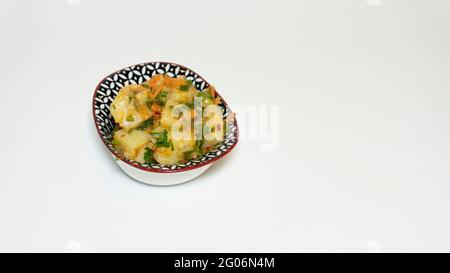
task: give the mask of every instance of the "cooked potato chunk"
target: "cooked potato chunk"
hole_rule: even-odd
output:
[[[137,156],[137,152],[136,150],[145,144],[149,142],[152,138],[152,136],[146,132],[142,130],[132,130],[129,132],[124,129],[120,129],[114,133],[113,141],[116,147],[123,152],[126,157],[134,160]]]
[[[113,102],[111,108],[111,113],[117,123],[123,128],[129,130],[136,127],[143,121],[148,119],[152,115],[146,104],[146,102],[150,100],[149,97],[149,90],[139,85],[129,85],[121,89],[119,93]]]

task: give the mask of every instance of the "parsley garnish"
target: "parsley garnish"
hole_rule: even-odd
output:
[[[171,143],[169,139],[168,138],[168,132],[165,128],[163,132],[153,132],[151,133],[154,138],[155,136],[156,142],[156,147],[167,147],[165,148],[171,147]]]
[[[212,95],[208,92],[201,92],[197,93],[196,97],[200,97],[202,98],[202,102],[204,106],[206,106],[212,104],[214,99]]]
[[[203,143],[203,140],[196,140],[196,145],[195,143],[194,151],[198,154],[196,155],[201,155],[203,152],[201,147]]]
[[[111,144],[115,147],[119,145],[120,145],[120,141],[116,139],[112,139]]]
[[[193,149],[192,151],[184,152],[184,158],[185,160],[189,160],[193,159],[193,155],[194,151]]]
[[[153,151],[151,150],[147,147],[145,149],[144,156],[144,160],[146,164],[152,164],[156,163],[156,161],[153,156]]]
[[[164,106],[165,105],[167,101],[168,91],[164,90],[166,91],[162,91],[156,96],[155,100],[156,98],[156,103],[160,105],[160,106]]]
[[[148,128],[153,125],[153,120],[154,119],[150,118],[146,120],[141,123],[136,129],[140,130],[144,130]]]
[[[119,124],[115,123],[114,126],[113,132],[115,132],[121,129]]]
[[[190,86],[191,85],[186,84],[188,85],[181,85],[179,88],[180,91],[188,91]]]
[[[151,90],[151,88],[148,84],[144,83],[142,83],[141,86],[147,89]]]

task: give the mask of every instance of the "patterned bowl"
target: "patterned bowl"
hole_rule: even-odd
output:
[[[238,124],[234,117],[227,125],[229,129],[226,133],[224,140],[211,151],[205,154],[201,158],[194,159],[182,164],[173,165],[151,164],[143,164],[126,158],[114,148],[111,142],[115,123],[110,111],[109,107],[121,88],[129,84],[140,84],[157,74],[164,74],[171,77],[175,77],[182,75],[193,82],[198,90],[202,91],[209,86],[209,83],[199,75],[190,69],[178,64],[166,62],[148,62],[127,67],[113,73],[101,80],[94,91],[92,105],[94,121],[99,135],[101,139],[121,169],[128,175],[136,180],[147,184],[156,185],[174,185],[188,181],[200,175],[210,167],[212,163],[222,158],[234,148],[238,141]],[[224,112],[224,117],[229,116],[232,112],[228,105],[218,93],[222,100],[221,106]]]

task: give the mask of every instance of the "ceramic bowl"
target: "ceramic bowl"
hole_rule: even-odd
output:
[[[124,172],[136,180],[151,185],[173,185],[182,183],[191,180],[205,172],[213,163],[222,158],[234,148],[238,141],[238,125],[235,117],[227,124],[229,129],[226,133],[224,140],[211,151],[196,159],[191,160],[182,164],[173,165],[151,164],[143,164],[126,158],[114,148],[111,142],[115,124],[109,108],[111,103],[114,99],[122,87],[131,84],[140,84],[157,74],[164,74],[171,77],[176,77],[182,75],[193,82],[198,90],[202,91],[209,86],[208,82],[198,74],[190,69],[178,64],[166,62],[148,62],[127,67],[119,70],[111,74],[100,81],[95,90],[93,96],[92,106],[94,121],[100,138],[109,151],[115,161]],[[228,105],[220,94],[217,95],[221,97],[222,102],[219,106],[224,110],[224,117],[229,116],[232,112]]]

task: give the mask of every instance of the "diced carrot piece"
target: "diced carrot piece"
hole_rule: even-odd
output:
[[[158,85],[163,82],[164,78],[164,75],[159,74],[154,76],[149,80],[149,84],[151,88],[152,86],[152,88],[156,86],[157,85]]]
[[[156,115],[160,115],[162,111],[162,107],[156,103],[153,103],[151,107],[151,109],[152,113]]]
[[[176,78],[166,77],[164,81],[164,84],[168,87],[174,88],[178,88],[186,81],[184,81],[181,79]]]
[[[164,75],[159,74],[154,76],[149,80],[149,84],[152,89],[152,95],[155,97],[162,89],[164,85]]]
[[[208,89],[208,91],[214,99],[215,95],[216,97],[216,90],[214,86],[210,86]]]
[[[140,116],[145,120],[148,120],[146,119],[150,118],[151,113],[149,111],[147,107],[139,105],[141,106],[137,107],[137,110]]]

